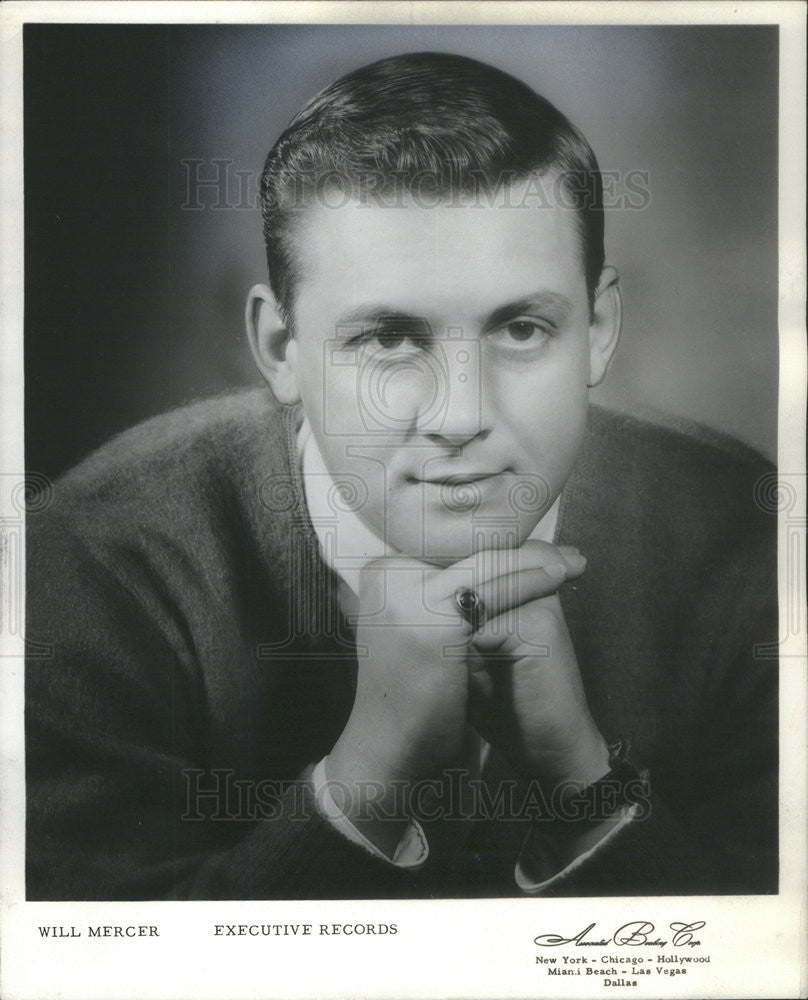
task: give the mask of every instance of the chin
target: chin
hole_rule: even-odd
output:
[[[443,525],[441,532],[427,530],[421,539],[405,538],[393,542],[395,548],[433,566],[445,568],[480,551],[491,549],[512,549],[520,547],[528,537],[533,526],[489,526],[465,523],[452,526]]]

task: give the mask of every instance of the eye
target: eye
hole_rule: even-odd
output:
[[[404,354],[410,354],[425,349],[429,342],[429,334],[422,324],[393,321],[389,323],[380,323],[373,329],[367,331],[360,339],[371,352],[381,355],[389,355],[394,358]]]
[[[506,329],[510,337],[516,341],[521,342],[529,340],[539,329],[536,324],[526,321],[516,321],[507,325]]]
[[[375,342],[384,350],[388,351],[400,347],[406,340],[410,339],[409,335],[399,330],[393,329],[389,330],[382,330],[376,331],[374,338]]]
[[[537,320],[524,318],[513,320],[492,331],[488,336],[498,345],[509,347],[539,347],[549,341],[553,334],[552,327]]]

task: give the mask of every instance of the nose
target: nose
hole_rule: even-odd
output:
[[[449,340],[439,355],[440,383],[437,390],[442,396],[428,425],[421,428],[425,437],[432,442],[454,450],[462,449],[476,439],[484,439],[490,432],[484,425],[482,371],[479,362],[479,346],[475,341]]]

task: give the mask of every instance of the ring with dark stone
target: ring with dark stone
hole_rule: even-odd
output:
[[[460,613],[466,621],[470,623],[475,631],[481,627],[485,620],[485,604],[476,592],[470,588],[458,588],[454,594],[455,603]]]

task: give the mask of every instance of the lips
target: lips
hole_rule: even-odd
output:
[[[501,474],[500,472],[472,472],[470,473],[458,474],[456,473],[444,476],[433,476],[425,477],[419,481],[436,485],[454,486],[480,482],[493,478]]]
[[[510,467],[493,469],[477,468],[467,466],[464,468],[454,464],[431,461],[422,466],[418,473],[411,473],[407,478],[410,483],[423,484],[451,487],[485,482],[505,475],[513,471]]]
[[[501,496],[507,477],[508,470],[494,472],[477,470],[473,471],[411,478],[411,484],[421,488],[431,511],[436,515],[441,511],[453,513],[467,513],[492,502],[498,497],[501,503]]]

